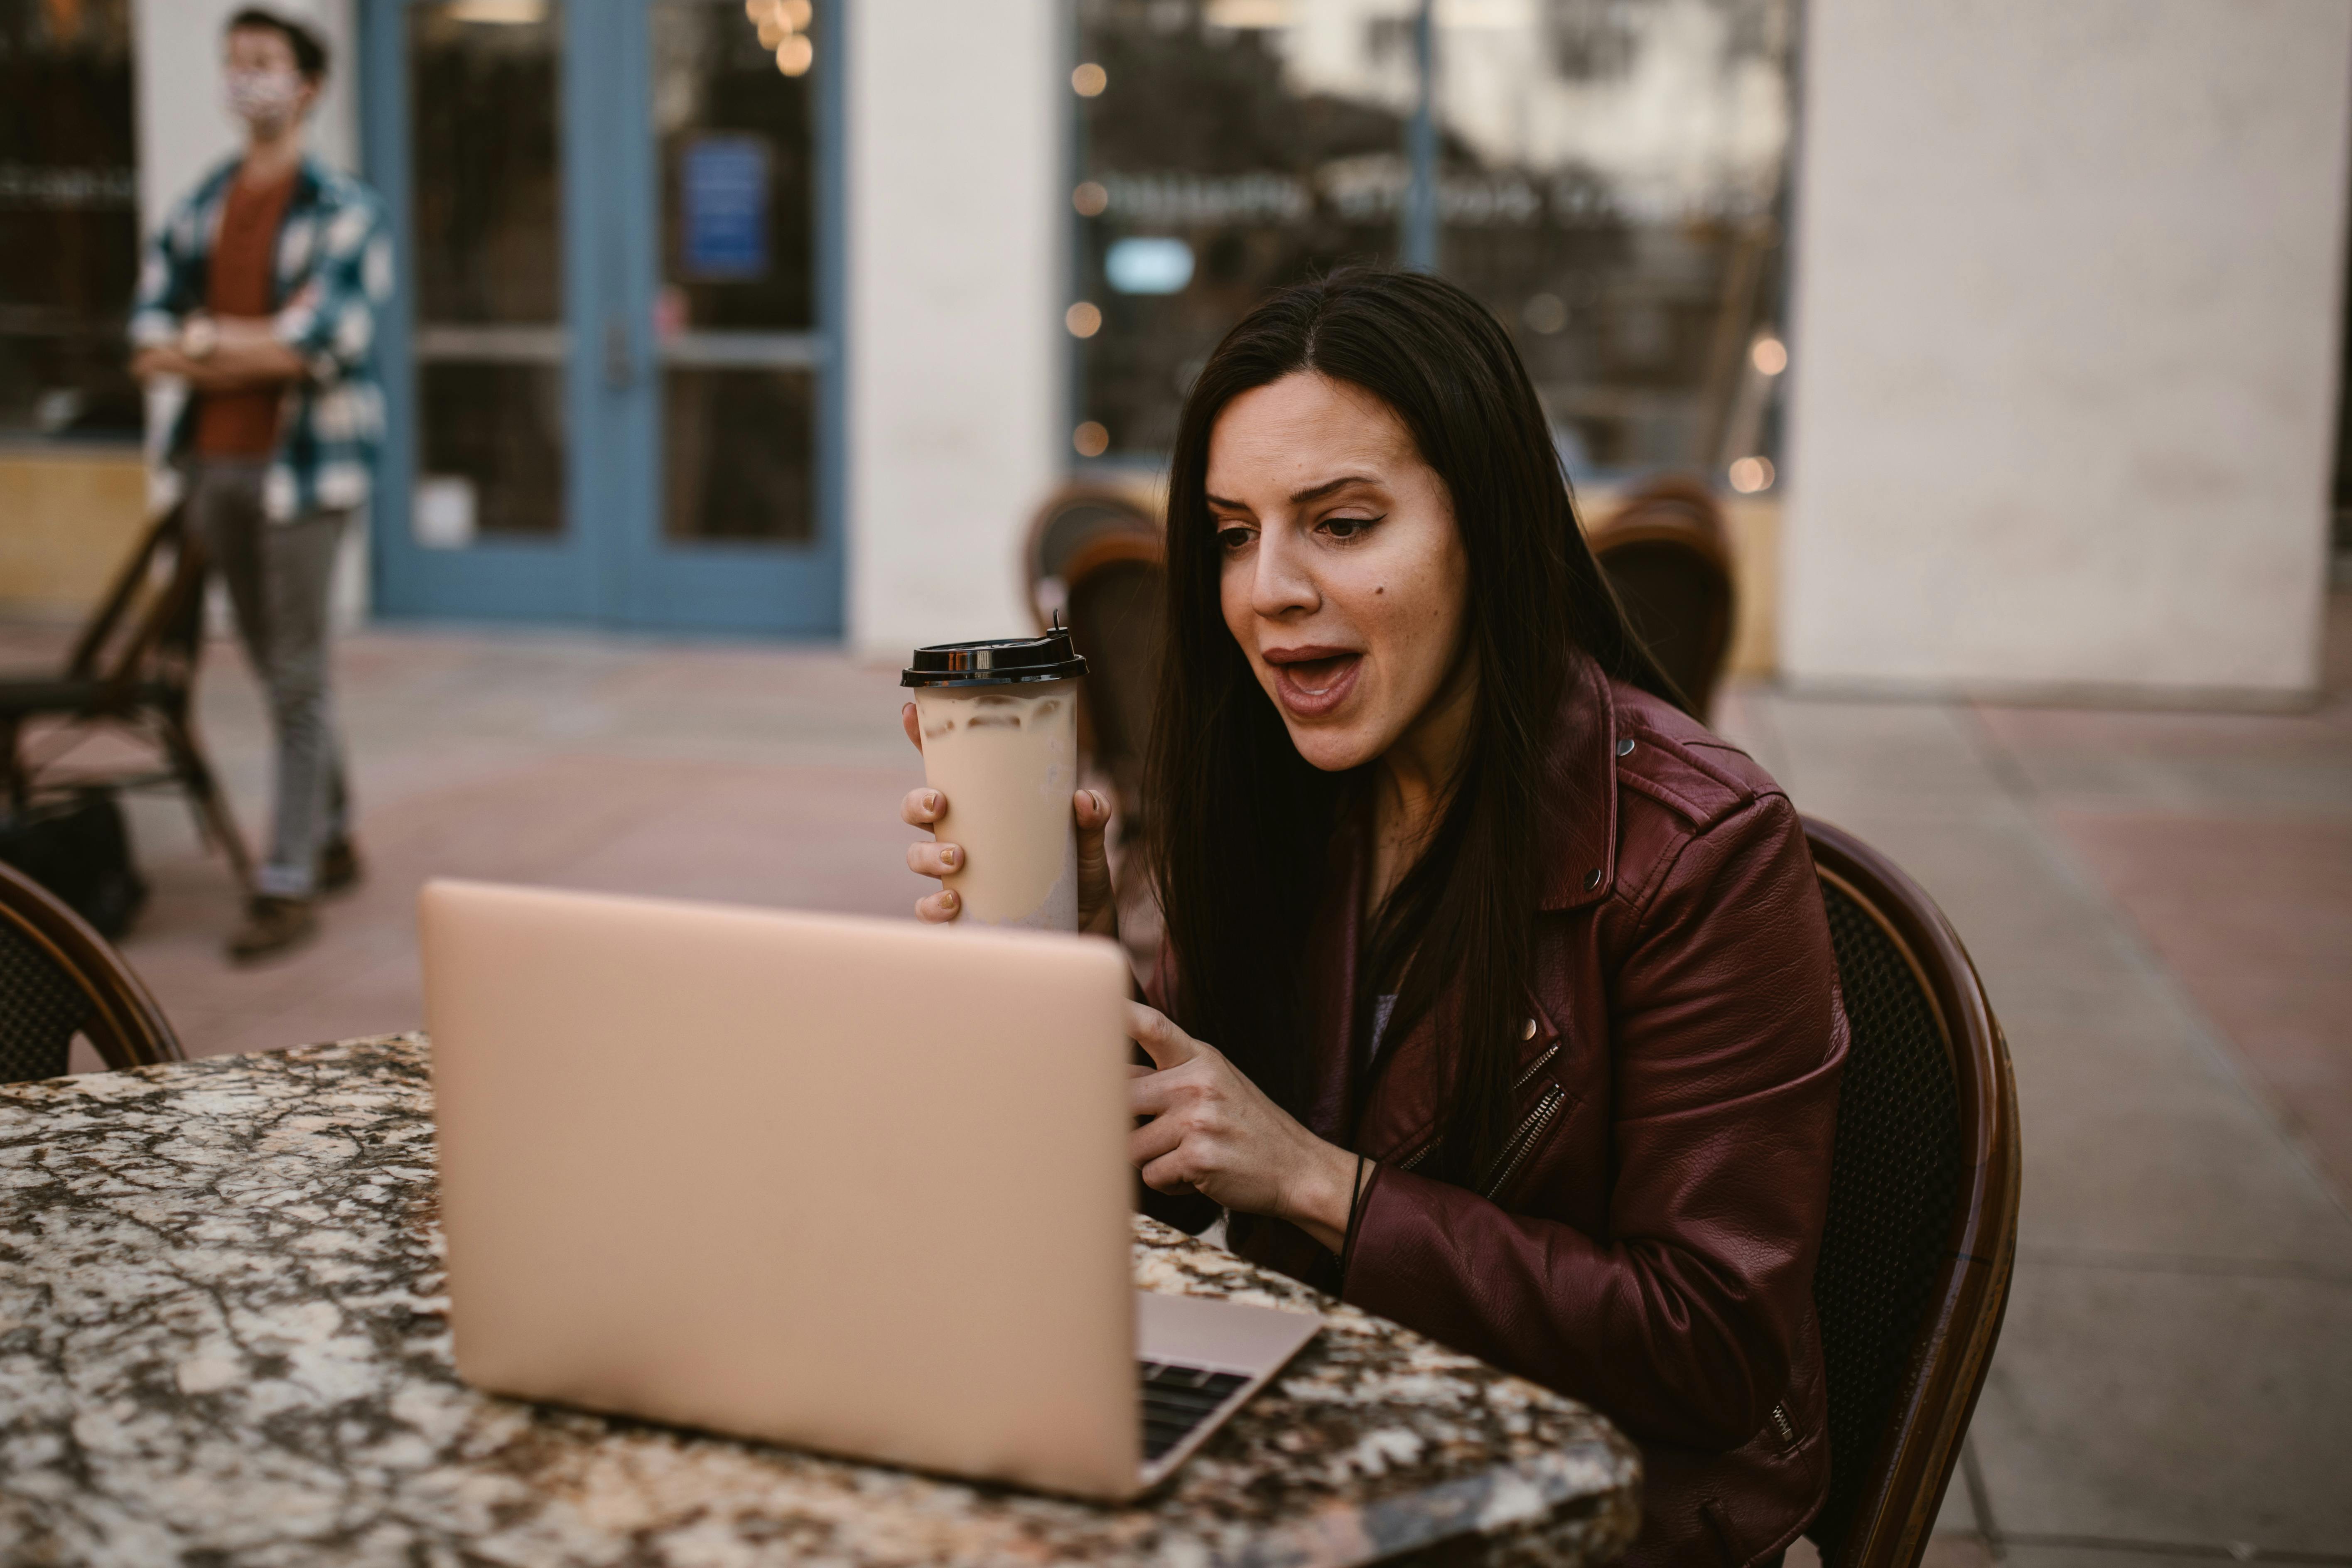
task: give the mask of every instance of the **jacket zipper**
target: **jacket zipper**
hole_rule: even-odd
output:
[[[1559,1042],[1555,1042],[1539,1056],[1537,1060],[1525,1068],[1511,1084],[1510,1094],[1515,1097],[1555,1059],[1561,1048]]]
[[[1555,1082],[1506,1145],[1506,1154],[1500,1173],[1485,1185],[1482,1194],[1490,1200],[1508,1184],[1528,1157],[1565,1102],[1567,1093]]]
[[[1560,1043],[1556,1042],[1522,1071],[1511,1085],[1509,1093],[1515,1097],[1558,1057],[1561,1048]],[[1433,1138],[1394,1164],[1399,1171],[1410,1172],[1419,1165],[1433,1152],[1438,1140]],[[1516,1147],[1518,1139],[1527,1134],[1528,1123],[1524,1121],[1506,1145],[1507,1152]],[[1529,1120],[1543,1114],[1543,1107],[1540,1103]]]
[[[1794,1442],[1796,1435],[1794,1426],[1782,1403],[1777,1403],[1770,1408],[1769,1415],[1779,1430],[1784,1445]]]

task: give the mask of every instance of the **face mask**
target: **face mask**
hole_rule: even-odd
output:
[[[297,73],[280,70],[230,69],[226,74],[226,101],[232,112],[256,129],[282,125],[293,117],[305,84]]]

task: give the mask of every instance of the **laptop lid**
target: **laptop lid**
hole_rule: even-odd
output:
[[[421,924],[455,1352],[460,1375],[485,1389],[1082,1496],[1123,1497],[1137,1489],[1140,1458],[1130,1277],[1123,957],[1106,941],[438,881],[421,893]]]

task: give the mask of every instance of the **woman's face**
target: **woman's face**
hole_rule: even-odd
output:
[[[1221,598],[1223,618],[1307,761],[1326,772],[1355,767],[1383,756],[1468,679],[1463,658],[1469,570],[1445,486],[1391,407],[1363,388],[1300,372],[1235,397],[1211,432],[1206,499],[1222,555]]]

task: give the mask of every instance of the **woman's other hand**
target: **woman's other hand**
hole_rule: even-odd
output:
[[[1147,1184],[1164,1194],[1200,1193],[1229,1209],[1287,1219],[1335,1254],[1344,1247],[1358,1163],[1358,1156],[1318,1138],[1274,1102],[1213,1047],[1192,1038],[1159,1011],[1133,1002],[1128,1007],[1129,1035],[1152,1057],[1153,1068],[1134,1068],[1129,1097],[1134,1116],[1151,1119],[1130,1135],[1130,1158]]]
[[[1104,837],[1110,816],[1109,804],[1098,791],[1079,790],[1072,796],[1078,859],[1078,920],[1080,931],[1117,937],[1116,910]],[[962,868],[965,853],[960,845],[937,837],[908,846],[908,867],[919,875],[943,879]],[[934,828],[950,808],[943,793],[926,787],[910,791],[902,803],[902,820],[911,826]],[[945,888],[917,901],[918,918],[935,924],[951,921],[962,912],[960,896],[954,889]],[[902,706],[902,728],[919,752],[922,746],[917,707],[911,701]]]

